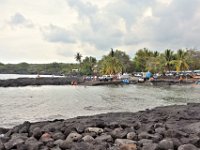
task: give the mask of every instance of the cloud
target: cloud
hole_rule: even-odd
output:
[[[22,26],[29,27],[33,27],[34,26],[31,20],[26,19],[22,14],[17,12],[18,13],[16,13],[12,16],[11,16],[9,21],[7,22],[13,27],[19,26],[18,27],[20,26],[21,28]]]
[[[51,24],[51,25],[44,27],[41,28],[42,35],[45,37],[43,38],[49,42],[58,43],[74,43],[76,41],[74,37],[73,32],[69,31],[64,28],[54,25]]]
[[[81,0],[66,0],[69,5],[75,9],[76,9],[76,10],[78,13],[80,17],[86,16],[86,17],[90,16],[94,14],[97,14],[95,13],[99,10],[98,9],[96,6],[89,2],[85,2]]]
[[[200,37],[200,11],[198,8],[200,5],[200,0],[122,0],[103,0],[99,1],[89,0],[57,0],[56,2],[53,0],[44,0],[39,3],[34,1],[20,0],[20,2],[11,0],[0,0],[0,49],[4,48],[6,54],[0,56],[0,60],[6,60],[10,54],[13,54],[12,60],[16,56],[19,60],[23,59],[16,55],[20,51],[27,54],[27,61],[29,57],[36,55],[34,58],[37,62],[38,55],[35,52],[43,51],[43,55],[46,54],[42,59],[55,61],[56,60],[74,60],[73,53],[80,52],[84,55],[92,55],[98,57],[108,52],[111,48],[124,50],[133,56],[134,52],[141,48],[146,47],[150,49],[162,51],[167,48],[175,49],[182,48],[189,48],[194,47],[199,49],[200,45],[199,41]],[[72,59],[68,59],[71,55]]]

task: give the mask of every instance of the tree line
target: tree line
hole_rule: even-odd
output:
[[[128,73],[135,72],[143,72],[150,71],[154,73],[163,73],[165,72],[174,70],[180,72],[178,71],[195,70],[200,69],[200,51],[192,49],[185,49],[187,50],[180,49],[176,51],[170,50],[172,49],[167,49],[163,52],[153,51],[146,48],[143,48],[138,50],[133,58],[131,60],[130,56],[123,51],[119,50],[115,50],[115,52],[112,48],[110,52],[108,55],[104,55],[101,60],[98,61],[93,57],[85,57],[82,62],[82,55],[79,53],[76,54],[75,59],[79,62],[80,66],[80,72],[91,74],[95,72],[97,72],[101,74],[112,74],[128,72]],[[93,61],[90,61],[91,59],[92,58]]]
[[[127,54],[124,51],[116,49],[116,50],[111,49],[107,55],[102,56],[102,59],[98,61],[95,57],[91,56],[87,56],[83,58],[83,56],[78,51],[75,55],[75,59],[78,63],[56,63],[56,62],[48,64],[30,64],[26,63],[12,64],[6,64],[0,63],[0,73],[29,74],[40,74],[71,75],[75,74],[84,75],[112,74],[128,72],[128,73],[137,72],[143,72],[150,71],[154,73],[160,72],[161,73],[174,70],[179,71],[192,70],[196,70],[200,69],[200,51],[192,49],[180,49],[176,51],[167,48],[164,52],[155,51],[145,48],[138,50],[132,58]]]

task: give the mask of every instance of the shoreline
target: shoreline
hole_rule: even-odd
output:
[[[162,85],[184,85],[193,84],[199,79],[189,79],[180,81],[176,79],[158,79],[150,81],[148,80],[144,82],[138,82],[138,79],[135,79],[129,80],[129,83],[123,83],[122,80],[104,81],[85,81],[81,78],[83,77],[61,77],[63,78],[57,77],[39,77],[37,78],[22,78],[12,79],[0,80],[0,87],[15,87],[32,86],[51,85],[71,85],[73,84],[71,83],[76,83],[72,85],[96,86],[105,85],[115,85],[132,84],[149,85],[153,85],[157,86]]]
[[[46,150],[49,149],[58,150],[69,149],[78,150],[82,149],[84,150],[89,149],[102,150],[106,149],[111,150],[154,150],[161,149],[166,150],[170,149],[179,150],[198,150],[200,147],[200,103],[190,103],[186,105],[177,105],[158,107],[150,110],[140,111],[135,113],[127,112],[111,113],[88,116],[82,116],[65,120],[59,120],[39,122],[31,123],[27,122],[9,129],[0,128],[0,150],[15,149],[25,150],[26,149],[42,149]]]

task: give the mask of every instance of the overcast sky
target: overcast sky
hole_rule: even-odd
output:
[[[135,52],[139,49],[146,47],[152,50],[164,51],[165,49],[170,48],[175,50],[179,48],[200,48],[200,0],[43,0],[39,1],[33,0],[0,0],[0,62],[7,63],[17,63],[21,62],[36,63],[63,62],[75,62],[74,56],[78,51],[84,56],[93,56],[100,59],[102,55],[107,54],[110,48],[123,50],[133,57]]]

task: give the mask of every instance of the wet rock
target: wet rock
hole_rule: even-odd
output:
[[[10,130],[5,128],[0,128],[0,134],[4,134],[8,132]]]
[[[75,133],[70,133],[67,138],[66,141],[68,142],[72,142],[80,140],[82,137],[83,136],[79,134],[74,132]]]
[[[102,128],[94,127],[88,127],[86,130],[86,132],[96,132],[94,133],[99,134],[103,133],[104,130]]]
[[[136,144],[136,141],[125,139],[117,139],[116,138],[115,143],[117,146],[121,146],[127,144]]]
[[[167,150],[172,149],[173,150],[174,149],[174,145],[172,140],[170,139],[163,139],[163,140],[159,142],[158,147],[159,148],[163,150]]]
[[[127,137],[125,136],[129,133],[127,131],[122,128],[117,128],[115,129],[111,132],[111,136],[114,138],[122,138]]]
[[[191,144],[185,144],[180,146],[179,145],[178,150],[199,150],[197,147]]]
[[[40,139],[40,138],[42,135],[41,129],[38,127],[37,127],[33,129],[32,133],[33,137],[37,138],[35,139]]]
[[[31,123],[27,121],[25,122],[20,126],[19,133],[28,133]]]
[[[136,133],[134,132],[129,132],[127,135],[127,139],[132,140],[136,139],[137,137]]]
[[[94,141],[94,138],[92,137],[93,136],[87,135],[82,138],[84,142],[90,142]]]

